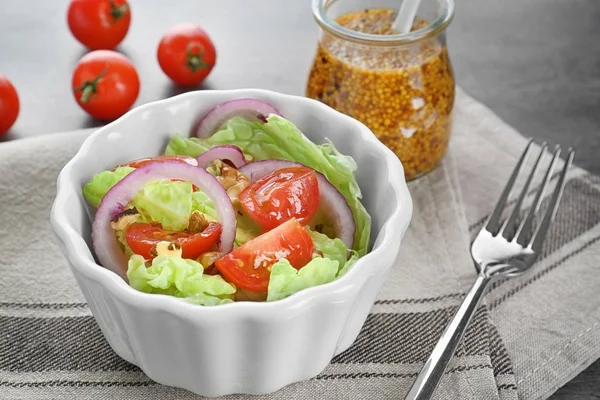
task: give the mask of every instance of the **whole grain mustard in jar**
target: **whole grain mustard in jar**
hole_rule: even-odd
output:
[[[369,127],[379,139],[399,157],[403,164],[407,181],[416,178],[434,169],[445,156],[451,133],[452,115],[455,93],[454,76],[446,45],[445,30],[453,18],[453,0],[422,0],[418,14],[410,33],[399,34],[392,27],[397,12],[398,0],[380,1],[313,0],[313,14],[322,29],[315,59],[307,82],[306,95],[359,120]],[[362,9],[352,8],[358,4]]]

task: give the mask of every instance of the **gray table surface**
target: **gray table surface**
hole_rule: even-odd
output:
[[[455,22],[450,27],[449,44],[458,84],[525,135],[577,148],[576,163],[600,175],[600,47],[600,0],[523,0],[516,2],[489,0],[459,0]],[[133,11],[131,31],[118,49],[132,59],[140,75],[142,86],[136,105],[178,94],[184,91],[170,84],[155,60],[156,46],[162,33],[173,24],[186,20],[199,23],[212,35],[218,52],[218,65],[201,88],[221,89],[256,87],[303,95],[306,78],[315,49],[317,30],[311,16],[309,0],[180,0],[169,2],[158,0],[130,0]],[[71,37],[66,22],[67,0],[0,0],[0,72],[8,76],[16,86],[21,100],[21,114],[13,129],[1,141],[101,125],[89,117],[76,105],[70,90],[71,72],[78,59],[87,51]],[[555,394],[552,399],[600,399],[600,362],[596,362]]]

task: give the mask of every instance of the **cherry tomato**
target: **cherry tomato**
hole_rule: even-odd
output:
[[[18,116],[20,108],[19,98],[15,88],[9,80],[0,73],[0,136],[9,130],[16,120]]]
[[[158,61],[162,70],[171,80],[180,85],[196,85],[203,81],[210,73],[216,62],[216,50],[210,38],[206,32],[198,26],[184,22],[173,27],[166,32],[160,41],[157,52]]]
[[[71,0],[67,14],[68,24],[73,36],[84,45],[92,50],[103,49],[113,49],[123,40],[127,33],[130,25],[131,17],[131,11],[129,5],[126,0]]]
[[[111,120],[119,117],[129,110],[136,100],[139,93],[140,85],[139,77],[135,68],[128,58],[121,54],[110,50],[96,50],[85,55],[78,63],[73,73],[72,82],[72,89],[77,103],[88,113],[95,118],[103,120]]]
[[[319,193],[317,176],[314,170],[306,167],[291,167],[278,170],[260,179],[248,186],[240,193],[239,198],[242,208],[251,219],[266,230],[270,230],[292,218],[296,218],[301,225],[307,224],[317,213],[319,205]]]
[[[219,271],[228,281],[245,290],[257,292],[267,292],[270,276],[270,267],[281,258],[286,258],[294,268],[300,269],[311,260],[314,248],[313,243],[308,233],[295,219],[291,219],[272,230],[261,235],[254,239],[249,241],[216,261],[215,265]]]
[[[167,161],[171,161],[187,163],[194,166],[198,166],[198,163],[196,159],[192,157],[175,155],[175,156],[164,155],[162,156],[158,156],[140,159],[132,161],[126,164],[128,166],[134,168],[138,168],[153,162]]]
[[[202,232],[194,234],[190,234],[185,232],[176,232],[165,230],[160,227],[146,223],[132,223],[125,231],[126,240],[133,252],[142,256],[146,259],[152,259],[151,252],[152,247],[162,241],[176,242],[182,247],[182,258],[194,259],[211,249],[219,240],[222,229],[221,223],[210,223],[206,229]]]

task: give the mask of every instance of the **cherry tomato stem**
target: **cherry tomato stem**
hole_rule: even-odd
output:
[[[188,45],[186,66],[193,72],[195,72],[202,68],[208,68],[212,66],[205,62],[203,59],[205,52],[201,51],[197,54],[192,53],[192,51]]]
[[[129,10],[129,6],[127,3],[120,5],[116,5],[114,1],[112,0],[110,2],[110,13],[114,20],[116,21],[120,19],[125,17],[128,14]]]
[[[80,87],[74,90],[83,92],[80,97],[80,103],[86,103],[92,95],[92,94],[97,93],[97,86],[100,80],[106,73],[107,69],[105,68],[95,79],[91,81],[87,81]]]
[[[140,87],[139,77],[135,68],[129,59],[118,52],[107,50],[96,50],[85,55],[78,63],[73,73],[72,88],[74,96],[78,104],[90,115],[100,120],[113,120],[123,115],[134,103],[139,93]]]

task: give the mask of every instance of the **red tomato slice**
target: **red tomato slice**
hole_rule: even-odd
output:
[[[278,170],[258,180],[247,187],[240,193],[239,198],[242,208],[251,219],[266,230],[270,230],[295,217],[302,226],[309,222],[317,213],[319,205],[319,192],[317,176],[314,170],[306,167],[291,167]]]
[[[300,269],[312,259],[314,245],[309,235],[296,219],[291,219],[272,230],[263,234],[239,247],[223,257],[216,261],[215,265],[225,279],[243,289],[255,292],[265,292],[268,288],[271,266],[281,258],[286,258],[294,268]]]
[[[195,158],[186,156],[168,156],[160,156],[145,158],[140,159],[132,161],[124,165],[134,168],[138,168],[152,162],[163,161],[169,161],[184,162],[194,166],[198,166],[197,160]]]
[[[220,237],[222,226],[218,223],[210,223],[206,229],[202,232],[194,234],[183,232],[176,232],[165,230],[160,227],[147,223],[132,223],[126,230],[126,240],[133,252],[142,256],[146,259],[152,259],[150,252],[153,246],[162,241],[176,242],[182,247],[182,258],[194,259],[211,249],[217,242]]]

